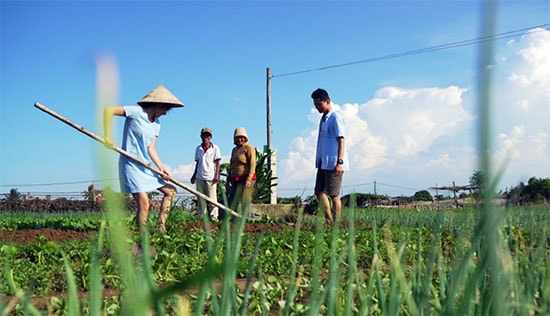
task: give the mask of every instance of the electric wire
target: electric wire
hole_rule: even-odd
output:
[[[83,184],[98,183],[107,181],[118,180],[118,178],[111,178],[107,179],[101,179],[67,182],[32,184],[0,184],[0,187],[9,187],[13,188],[39,186],[49,186],[73,184]],[[50,191],[36,191],[24,193],[20,195],[29,195],[35,197],[43,197],[47,196],[56,197],[64,197],[68,198],[77,197],[81,197],[86,193],[84,189],[83,191],[68,191],[62,192],[58,191],[54,192]],[[403,186],[372,181],[372,182],[352,184],[342,186],[342,188],[356,188],[376,184],[379,188],[380,186],[412,191],[415,192],[428,189],[411,188]],[[284,191],[288,192],[304,190],[307,191],[311,191],[314,189],[312,185],[300,188],[278,188],[277,191]],[[177,197],[190,197],[192,194],[185,192],[178,192]],[[0,193],[0,195],[9,195],[9,192],[5,193]]]
[[[102,182],[107,181],[118,180],[118,178],[112,178],[108,179],[94,180],[81,181],[65,182],[45,183],[24,184],[0,184],[0,187],[24,187],[43,186],[48,186],[67,185],[76,184],[89,183]]]
[[[312,72],[319,71],[365,63],[397,58],[431,52],[481,43],[491,41],[515,37],[523,35],[525,31],[532,30],[531,32],[534,33],[545,30],[550,24],[548,23],[501,33],[489,36],[487,36],[445,44],[424,48],[397,53],[376,57],[350,62],[332,65],[293,72],[271,75],[271,78],[289,76]]]

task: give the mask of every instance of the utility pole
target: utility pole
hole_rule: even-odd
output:
[[[267,143],[267,147],[268,153],[270,149],[271,151],[271,78],[270,69],[269,66],[266,70],[266,111]]]
[[[276,157],[277,153],[276,149],[273,149],[271,145],[271,74],[269,66],[266,70],[266,118],[267,140],[267,144],[264,150],[268,155],[268,167],[272,174],[272,179],[277,177],[276,163],[277,159]],[[277,204],[277,186],[273,185],[271,188],[270,204]],[[274,184],[275,180],[272,180],[271,184]]]

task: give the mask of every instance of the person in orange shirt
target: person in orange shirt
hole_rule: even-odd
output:
[[[248,143],[248,135],[244,127],[237,127],[234,132],[234,142],[235,146],[232,150],[228,175],[228,201],[231,209],[240,213],[243,217],[247,217],[249,213],[252,200],[252,195],[256,179],[256,151],[255,147]],[[240,204],[240,212],[238,208]]]

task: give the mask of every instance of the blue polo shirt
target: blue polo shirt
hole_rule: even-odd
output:
[[[316,167],[325,170],[334,170],[336,166],[338,158],[338,137],[345,137],[345,122],[342,116],[334,111],[330,110],[320,121],[317,143],[316,157],[315,164],[316,162]],[[345,150],[343,160],[344,160],[343,169],[345,171],[349,170],[349,165],[346,152]]]

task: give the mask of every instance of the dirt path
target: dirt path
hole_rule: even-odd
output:
[[[35,243],[40,236],[44,236],[46,242],[52,241],[55,242],[61,242],[72,239],[77,240],[87,239],[91,236],[97,234],[97,231],[91,231],[83,232],[71,230],[45,228],[41,229],[24,229],[16,230],[0,229],[0,244],[24,244]],[[255,233],[267,230],[278,232],[283,228],[291,226],[293,224],[283,223],[247,223],[244,229],[245,233]],[[196,222],[189,222],[184,224],[184,229],[186,230],[194,228],[199,228],[204,229],[204,223],[198,221]],[[210,227],[215,228],[221,224],[212,224]]]

